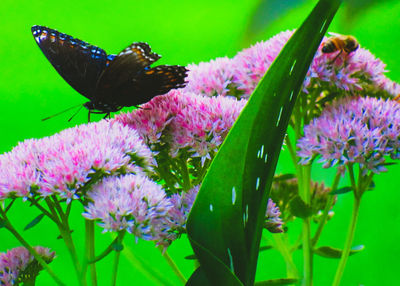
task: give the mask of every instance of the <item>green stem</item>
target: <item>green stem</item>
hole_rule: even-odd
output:
[[[82,267],[79,261],[75,246],[71,235],[71,231],[68,224],[68,220],[65,216],[63,211],[58,201],[53,196],[53,201],[47,198],[45,200],[49,208],[54,215],[55,216],[60,218],[61,222],[57,226],[60,232],[61,237],[62,237],[67,248],[70,254],[78,279],[79,283],[83,286],[87,284],[85,277],[82,276]]]
[[[114,286],[116,285],[117,275],[119,263],[120,259],[121,251],[116,251],[113,264],[112,270],[111,285]],[[123,239],[125,235],[126,231],[120,231],[118,234],[118,238],[117,243],[122,244]]]
[[[338,286],[342,277],[351,248],[351,245],[354,237],[356,226],[357,221],[359,213],[359,210],[361,199],[356,197],[354,199],[352,216],[348,232],[341,258],[337,269],[333,284],[331,285],[335,286]]]
[[[302,239],[303,253],[304,273],[303,286],[311,286],[313,282],[313,258],[311,238],[311,232],[310,217],[302,218]],[[302,173],[301,180],[299,180],[299,194],[303,201],[308,205],[310,204],[311,196],[310,192],[311,176],[311,165],[306,165],[301,168],[303,172]]]
[[[314,247],[318,241],[324,227],[325,226],[328,219],[330,209],[331,209],[333,204],[335,200],[335,196],[333,195],[329,195],[326,204],[321,218],[320,219],[317,230],[312,240],[312,246]],[[335,176],[334,181],[331,188],[331,192],[334,192],[337,188],[341,177],[341,173],[338,171]]]
[[[187,166],[187,160],[185,157],[181,157],[180,159],[179,157],[179,168],[181,172],[183,186],[182,186],[184,191],[188,191],[191,187],[191,182],[189,172]]]
[[[92,220],[85,220],[85,255],[83,265],[82,276],[86,278],[86,273],[88,265],[88,262],[93,260],[95,256],[95,249],[94,228],[94,221]],[[96,286],[97,285],[97,281],[96,264],[94,263],[90,263],[89,268],[90,266],[91,285]]]
[[[166,260],[166,261],[176,275],[182,283],[184,285],[185,285],[187,281],[186,279],[171,257],[169,255],[167,251],[162,248],[164,247],[158,247],[158,248],[162,254],[162,255]]]
[[[0,207],[0,213],[2,217],[3,221],[4,227],[11,232],[18,241],[28,250],[30,254],[32,254],[41,266],[45,269],[58,285],[65,285],[61,280],[53,271],[50,267],[34,249],[34,248],[30,246],[28,242],[20,235],[18,231],[14,228],[4,212]]]
[[[295,264],[294,265],[292,254],[289,249],[288,246],[287,242],[284,238],[283,235],[285,235],[281,233],[279,234],[272,234],[272,238],[273,238],[276,249],[280,252],[285,261],[286,265],[287,278],[296,278],[296,280],[299,276],[299,274]]]
[[[124,255],[135,269],[139,270],[140,272],[155,283],[157,283],[154,285],[169,286],[173,286],[167,279],[166,281],[165,275],[158,272],[157,267],[156,265],[150,264],[147,260],[143,260],[141,257],[136,255],[130,248],[126,248],[125,250],[124,248]]]

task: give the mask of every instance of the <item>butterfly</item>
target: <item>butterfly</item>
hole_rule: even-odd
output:
[[[151,67],[154,62],[162,57],[153,52],[148,44],[143,42],[134,42],[118,54],[107,55],[103,49],[68,35],[47,27],[35,25],[31,29],[33,35],[42,52],[64,80],[78,92],[90,100],[82,105],[89,110],[89,122],[91,113],[106,114],[106,117],[124,107],[137,106],[150,100],[157,95],[165,94],[172,89],[181,88],[186,85],[185,79],[188,71],[184,66],[174,65],[163,65]]]

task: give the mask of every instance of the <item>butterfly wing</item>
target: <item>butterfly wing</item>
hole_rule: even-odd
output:
[[[186,84],[185,79],[187,75],[187,70],[184,66],[172,65],[161,65],[153,68],[147,69],[141,72],[138,76],[127,83],[121,88],[117,98],[120,105],[127,106],[135,106],[149,101],[155,96],[164,94],[172,89],[183,88]]]
[[[135,106],[146,102],[157,95],[163,94],[173,88],[184,87],[184,79],[186,76],[186,68],[179,66],[160,66],[153,68],[149,66],[161,57],[157,54],[152,52],[150,46],[146,43],[133,43],[116,56],[115,58],[104,71],[99,80],[96,91],[96,100],[102,103],[107,103],[114,106]]]
[[[104,71],[98,81],[96,91],[96,98],[98,101],[105,102],[110,101],[110,93],[114,93],[115,89],[124,84],[128,81],[135,77],[142,71],[160,58],[161,56],[155,53],[152,53],[150,46],[146,43],[139,42],[132,44],[118,54]]]
[[[62,77],[67,82],[77,91],[89,99],[93,99],[96,84],[101,74],[108,64],[113,59],[113,55],[108,56],[104,50],[80,40],[46,27],[36,25],[31,28],[34,37],[41,50],[53,66]]]

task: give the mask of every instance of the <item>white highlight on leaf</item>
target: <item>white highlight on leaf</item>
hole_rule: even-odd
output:
[[[264,145],[262,145],[260,151],[260,157],[261,159],[264,153]]]
[[[265,157],[264,162],[267,163],[268,158],[268,154],[265,154]]]
[[[232,205],[234,205],[236,201],[236,192],[235,187],[232,187]]]
[[[290,96],[290,101],[291,101],[293,97],[294,91],[292,89]]]
[[[260,183],[260,179],[261,178],[257,177],[256,182],[256,190],[260,189],[259,188]]]
[[[230,249],[228,248],[227,250],[229,258],[230,264],[230,269],[234,274],[234,269],[233,260]]]
[[[294,60],[294,61],[291,67],[289,74],[290,76],[292,74],[294,67],[297,61],[298,60]]]
[[[243,214],[243,224],[245,228],[247,221],[248,223],[248,205],[247,203],[245,210],[245,212]]]
[[[211,212],[213,212],[213,205],[211,203],[209,206]]]
[[[320,31],[321,34],[326,24],[327,20],[326,18],[322,25]]]
[[[280,110],[276,124],[276,126],[278,126],[280,122],[281,116],[283,109],[283,107],[281,107]]]

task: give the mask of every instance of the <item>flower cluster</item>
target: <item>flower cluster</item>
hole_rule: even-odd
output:
[[[0,155],[0,200],[10,197],[29,197],[38,194],[43,197],[53,194],[58,194],[62,197],[69,199],[80,198],[76,191],[91,179],[95,173],[108,174],[116,172],[140,172],[150,164],[152,159],[150,150],[142,143],[136,132],[116,122],[101,121],[68,129],[50,137],[39,139],[31,139],[20,143],[10,152]]]
[[[206,97],[200,96],[181,90],[174,90],[165,95],[157,97],[137,110],[130,113],[118,115],[115,120],[129,126],[137,131],[140,135],[151,148],[157,150],[155,145],[164,144],[169,146],[169,155],[176,157],[180,150],[185,150],[191,153],[192,157],[196,157],[209,158],[211,152],[215,152],[226,136],[246,102],[224,97]]]
[[[125,230],[139,238],[147,240],[161,241],[166,237],[169,229],[167,226],[167,214],[172,206],[171,202],[167,198],[161,186],[150,180],[146,176],[129,174],[124,176],[106,178],[101,182],[93,186],[92,190],[88,192],[88,197],[92,202],[86,207],[86,211],[83,215],[88,219],[95,220],[99,220],[101,225],[105,231],[118,231]]]
[[[325,168],[334,166],[338,167],[342,172],[347,165],[358,163],[364,174],[368,171],[378,173],[387,170],[384,166],[387,156],[393,159],[398,159],[400,155],[400,106],[396,101],[372,98],[354,97],[347,97],[334,102],[324,110],[320,117],[313,120],[309,125],[304,127],[304,137],[299,140],[298,145],[299,150],[298,155],[302,158],[301,163],[306,164],[310,162],[315,156],[321,156],[320,160]]]
[[[231,59],[225,57],[217,59],[207,63],[201,63],[197,65],[189,65],[188,84],[186,90],[198,94],[210,96],[230,96],[248,98],[255,88],[260,80],[292,35],[294,31],[286,31],[280,33],[268,40],[259,42],[253,46],[242,51]],[[312,62],[303,85],[304,94],[327,92],[331,93],[348,94],[355,91],[370,95],[375,94],[379,96],[392,97],[400,94],[400,85],[388,79],[384,74],[386,72],[384,63],[372,55],[368,50],[361,48],[348,54],[344,52],[337,58],[339,51],[332,53],[322,53],[321,46],[317,52]],[[321,42],[326,42],[326,38]]]
[[[5,252],[0,254],[0,285],[10,286],[13,285],[20,285],[20,283],[25,283],[26,280],[34,280],[39,273],[42,269],[42,267],[37,261],[34,257],[26,248],[22,247],[18,247]],[[46,263],[50,263],[55,257],[55,252],[51,252],[50,249],[38,246],[33,248]]]
[[[279,233],[283,232],[283,227],[282,229],[283,222],[281,218],[281,213],[279,207],[270,199],[268,200],[266,215],[264,226],[266,229],[272,233]]]
[[[280,215],[285,223],[292,221],[295,217],[300,215],[297,210],[297,203],[299,199],[299,187],[297,178],[286,175],[276,175],[271,188],[271,197],[274,202],[276,202],[281,213]],[[322,183],[314,182],[310,182],[310,193],[311,201],[309,205],[310,209],[302,211],[308,212],[308,215],[314,216],[314,219],[324,210],[328,200],[329,194],[331,190]],[[336,200],[336,196],[332,205],[333,206]]]

